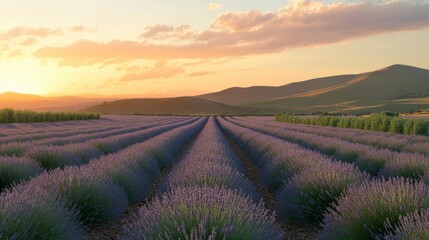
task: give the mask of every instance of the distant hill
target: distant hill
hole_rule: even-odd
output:
[[[257,86],[245,88],[236,87],[227,89],[219,92],[212,93],[196,96],[198,97],[226,104],[235,105],[242,105],[255,103],[293,95],[303,93],[320,89],[333,86],[344,83],[356,77],[358,75],[341,75],[337,76],[320,78],[299,82],[289,84],[277,87],[263,86]]]
[[[0,94],[0,108],[6,108],[25,109],[39,111],[77,111],[83,108],[98,104],[104,101],[108,100],[112,100],[112,98],[88,98],[69,96],[51,97],[47,97],[31,94],[24,94],[12,92],[6,92]]]
[[[296,113],[329,112],[336,112],[340,111],[353,112],[394,111],[410,111],[424,108],[428,108],[429,100],[429,70],[403,65],[392,65],[392,66],[376,71],[359,74],[328,77],[309,80],[277,87],[267,87],[233,88],[219,92],[198,96],[203,98],[239,106],[255,107],[265,109],[269,112],[273,112],[284,111]]]
[[[119,100],[111,102],[106,102],[102,104],[87,108],[82,110],[83,111],[98,112],[108,114],[144,114],[163,115],[167,114],[180,115],[206,115],[215,114],[219,115],[224,114],[232,114],[236,115],[241,114],[256,114],[257,112],[251,108],[232,106],[204,99],[193,97],[179,97],[177,98],[140,99],[135,99]]]

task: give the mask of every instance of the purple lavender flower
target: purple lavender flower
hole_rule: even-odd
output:
[[[19,187],[10,192],[3,192],[0,197],[0,239],[60,239],[71,240],[84,239],[84,228],[79,220],[79,213],[73,208],[66,208],[64,202],[48,192],[33,185]]]
[[[0,157],[0,191],[5,188],[10,187],[12,184],[27,180],[32,177],[36,176],[40,174],[44,171],[38,162],[32,159],[27,158],[23,157]]]
[[[369,176],[358,171],[354,165],[336,162],[326,161],[321,161],[316,165],[303,171],[289,180],[284,186],[277,196],[277,213],[284,218],[290,220],[297,220],[315,225],[319,225],[323,218],[323,215],[332,204],[337,204],[338,200],[346,189],[350,186],[355,187],[365,181],[369,180]]]
[[[280,227],[276,225],[274,216],[269,214],[264,208],[262,204],[257,205],[251,200],[242,194],[232,190],[218,188],[198,187],[191,188],[179,188],[174,190],[168,194],[163,195],[161,199],[157,199],[148,206],[143,207],[124,227],[124,235],[119,239],[237,239],[285,239]]]
[[[409,213],[429,208],[429,189],[425,183],[415,183],[409,180],[402,178],[396,178],[387,180],[376,180],[365,183],[358,187],[350,187],[334,207],[325,214],[325,219],[319,237],[321,239],[372,239],[376,237],[381,237],[388,233],[393,229],[388,228],[387,221],[393,227],[397,227],[400,217]]]

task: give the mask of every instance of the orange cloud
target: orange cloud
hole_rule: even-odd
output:
[[[151,68],[143,70],[138,70],[137,72],[135,68],[128,68],[128,70],[132,70],[130,72],[125,74],[124,76],[119,79],[119,82],[140,81],[144,80],[157,79],[167,79],[182,73],[185,72],[185,69],[180,67],[174,66],[170,66],[164,61],[159,61],[156,65]]]
[[[57,28],[53,29],[47,28],[31,28],[18,26],[0,34],[0,40],[11,40],[22,37],[46,37],[54,35],[63,35],[63,31],[61,29]]]
[[[325,45],[387,32],[414,30],[429,27],[429,4],[425,2],[393,1],[379,4],[372,2],[326,4],[305,0],[295,0],[283,8],[273,12],[230,12],[222,14],[216,18],[210,28],[201,32],[194,31],[187,25],[174,26],[164,25],[149,26],[141,36],[143,42],[114,40],[107,43],[81,40],[70,45],[61,47],[45,47],[38,50],[34,53],[36,57],[56,60],[60,65],[79,66],[98,64],[110,64],[120,62],[132,61],[138,59],[164,60],[173,59],[206,59],[245,56],[247,55],[277,52],[292,48]]]
[[[190,77],[198,77],[208,75],[214,73],[210,71],[202,71],[200,72],[194,72],[188,75]]]

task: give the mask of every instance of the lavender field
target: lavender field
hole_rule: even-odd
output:
[[[208,239],[429,239],[429,137],[275,122],[274,117],[189,117],[167,116],[102,116],[101,119],[50,123],[4,124],[0,126],[0,239],[187,239],[191,240]]]

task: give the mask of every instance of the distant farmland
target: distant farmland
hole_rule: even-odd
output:
[[[428,239],[429,190],[429,137],[286,123],[277,123],[273,117],[188,117],[166,116],[102,116],[101,119],[50,123],[0,124],[0,239],[273,239]]]

